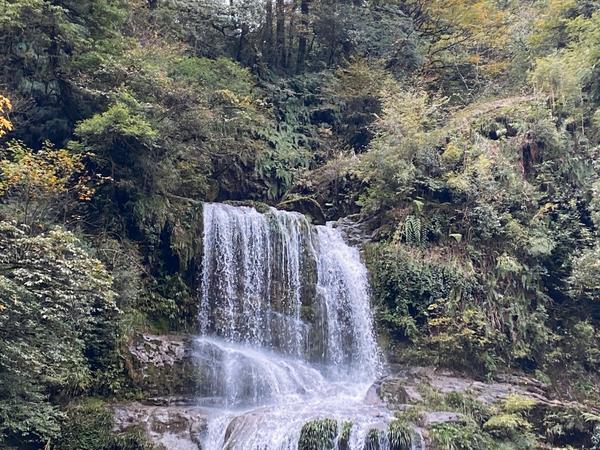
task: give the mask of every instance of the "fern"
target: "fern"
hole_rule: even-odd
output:
[[[422,242],[422,230],[421,219],[414,215],[408,215],[404,223],[404,235],[406,243],[409,244],[420,245]]]

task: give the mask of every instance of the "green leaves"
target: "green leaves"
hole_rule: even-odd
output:
[[[83,140],[83,144],[96,148],[102,147],[109,148],[119,139],[132,138],[145,145],[152,145],[158,136],[158,132],[152,127],[144,117],[136,112],[129,106],[121,102],[117,102],[106,111],[82,122],[77,126],[76,133]]]
[[[93,375],[85,353],[98,347],[101,340],[104,345],[111,342],[104,333],[105,326],[118,314],[111,289],[112,279],[100,262],[90,256],[76,237],[71,233],[59,228],[37,236],[30,235],[26,230],[7,222],[0,222],[0,396],[0,433],[8,439],[22,439],[33,442],[43,441],[56,435],[61,414],[47,401],[56,395],[67,399],[90,388]]]

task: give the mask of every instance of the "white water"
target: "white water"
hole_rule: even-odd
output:
[[[349,450],[363,450],[368,430],[377,429],[384,430],[391,419],[390,413],[380,405],[367,402],[366,392],[381,372],[381,363],[372,325],[367,274],[358,251],[345,243],[339,231],[330,226],[311,226],[303,215],[271,209],[263,215],[252,208],[215,204],[204,204],[204,247],[200,313],[201,335],[197,340],[196,355],[200,365],[204,392],[200,401],[212,406],[208,432],[202,448],[206,450],[296,450],[302,427],[309,420],[331,417],[341,423],[348,420],[353,423],[349,443]]]

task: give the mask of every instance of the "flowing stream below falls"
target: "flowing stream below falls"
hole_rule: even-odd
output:
[[[340,231],[332,226],[312,226],[302,214],[271,209],[262,213],[250,207],[208,203],[204,205],[203,267],[200,298],[200,333],[194,349],[200,372],[202,391],[198,401],[210,411],[207,435],[203,444],[203,450],[296,450],[303,426],[309,421],[328,418],[337,421],[339,435],[344,425],[353,424],[344,441],[347,450],[363,450],[369,432],[381,430],[378,447],[382,450],[389,448],[384,431],[393,417],[383,405],[367,399],[367,390],[382,372],[382,363],[373,328],[367,272],[358,251],[345,243]]]

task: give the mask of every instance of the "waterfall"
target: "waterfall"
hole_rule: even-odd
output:
[[[347,245],[338,229],[331,226],[314,226],[301,214],[270,209],[262,213],[250,207],[208,203],[204,205],[203,267],[200,295],[200,331],[195,350],[203,383],[199,401],[215,407],[203,448],[207,450],[233,449],[248,450],[278,449],[296,450],[303,423],[324,417],[354,423],[348,449],[361,450],[366,432],[372,429],[382,429],[391,417],[382,407],[365,401],[366,391],[382,369],[372,324],[367,271],[361,260],[358,250]]]

